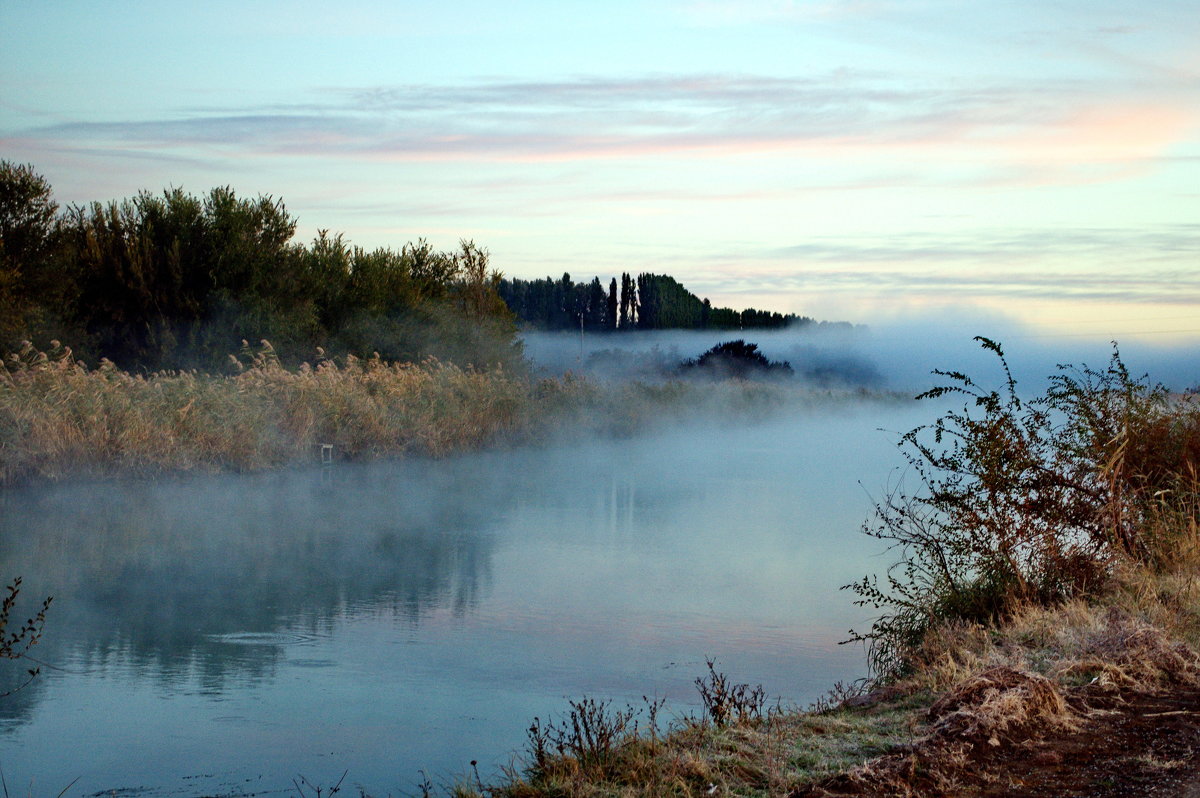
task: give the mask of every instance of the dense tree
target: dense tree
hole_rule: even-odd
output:
[[[623,272],[619,289],[615,278],[611,279],[607,295],[598,276],[589,283],[574,283],[568,273],[560,280],[501,280],[496,290],[520,322],[535,329],[552,330],[578,329],[582,320],[583,329],[591,331],[608,331],[613,330],[782,328],[812,323],[812,319],[789,314],[749,309],[740,312],[726,308],[713,308],[708,299],[701,300],[670,276],[644,273],[634,278]]]
[[[0,163],[0,261],[6,269],[15,269],[23,263],[40,259],[46,254],[53,234],[58,206],[52,198],[52,189],[45,179],[34,171],[31,165],[17,165],[3,159]]]
[[[0,347],[12,351],[22,338],[63,338],[85,356],[110,358],[125,368],[214,367],[245,340],[269,339],[283,360],[307,359],[319,345],[331,353],[378,354],[388,359],[415,360],[431,356],[479,365],[518,362],[514,322],[537,329],[600,332],[619,330],[772,328],[811,323],[811,319],[752,309],[713,308],[669,276],[649,273],[610,279],[607,291],[599,276],[577,284],[567,272],[559,279],[507,280],[491,269],[488,251],[465,239],[454,252],[438,252],[424,238],[397,250],[353,248],[342,236],[322,229],[307,247],[292,241],[297,224],[281,200],[268,196],[241,198],[229,187],[219,187],[198,198],[177,188],[122,200],[71,207],[60,213],[47,182],[31,168],[0,160]]]
[[[126,368],[213,367],[238,349],[242,340],[270,339],[279,356],[294,362],[311,357],[319,345],[331,352],[414,360],[432,356],[480,366],[518,361],[513,316],[497,293],[501,275],[491,270],[487,251],[464,239],[456,252],[439,252],[422,239],[399,250],[353,248],[340,236],[321,230],[308,248],[292,241],[297,223],[281,201],[267,195],[247,200],[225,186],[199,198],[174,188],[157,195],[146,192],[125,200],[74,206],[59,214],[44,180],[29,168],[0,162],[0,345],[15,349],[17,339],[62,330],[82,355],[109,358]]]
[[[616,329],[617,325],[618,303],[617,283],[615,277],[611,279],[608,293],[606,306],[605,329],[609,331]]]
[[[50,184],[29,165],[18,165],[3,159],[0,163],[0,346],[12,349],[21,337],[31,337],[31,330],[45,322],[46,302],[55,292],[50,262],[56,237],[56,218],[58,207],[54,201]]]
[[[624,330],[633,329],[636,325],[636,298],[634,284],[628,273],[623,273],[621,287],[619,329]]]
[[[702,329],[702,302],[670,276],[645,273],[637,276],[638,300],[638,329]]]
[[[281,202],[268,196],[246,201],[226,187],[214,189],[202,199],[173,188],[157,196],[144,191],[128,201],[70,207],[63,221],[65,256],[76,271],[75,278],[86,301],[78,303],[73,315],[103,354],[124,364],[153,368],[202,364],[234,349],[242,338],[258,339],[270,331],[279,352],[298,352],[315,335],[318,318],[314,301],[318,287],[310,278],[301,248],[290,243],[296,224]]]
[[[566,272],[559,281],[547,278],[528,281],[519,279],[502,279],[496,285],[496,291],[516,317],[530,327],[546,330],[577,330],[582,326],[587,331],[598,332],[612,330],[615,324],[611,310],[615,301],[606,293],[598,276],[589,283],[574,283]]]

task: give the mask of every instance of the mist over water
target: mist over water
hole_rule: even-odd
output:
[[[0,492],[0,576],[24,576],[23,600],[55,595],[43,641],[33,653],[46,666],[33,685],[0,701],[0,765],[16,791],[57,792],[78,775],[72,795],[127,790],[142,795],[288,793],[297,774],[329,787],[348,769],[346,787],[381,794],[415,793],[421,770],[445,781],[477,759],[486,780],[512,761],[531,718],[552,716],[583,695],[637,704],[643,695],[666,698],[677,715],[698,710],[693,682],[711,656],[736,682],[762,683],[769,695],[802,705],[866,671],[861,647],[837,645],[872,616],[839,586],[885,569],[893,559],[859,531],[875,497],[897,478],[902,460],[893,445],[901,433],[938,415],[931,403],[846,398],[862,387],[911,395],[932,385],[931,368],[963,370],[990,385],[1002,378],[995,360],[966,335],[935,334],[921,323],[864,329],[735,334],[665,333],[583,337],[575,335],[526,335],[526,352],[546,374],[576,369],[603,379],[652,376],[724,340],[754,341],[768,358],[792,362],[798,384],[837,389],[834,400],[797,404],[755,424],[707,411],[693,421],[626,438],[589,440],[428,461],[352,465],[265,475],[186,476],[162,480],[79,483]],[[1106,365],[1112,349],[1106,341],[1051,341],[996,333],[1021,384],[1038,391],[1058,361]],[[1200,383],[1200,365],[1187,349],[1123,345],[1126,364],[1176,388]],[[28,662],[0,673],[11,685]]]
[[[939,381],[931,372],[936,369],[964,371],[984,384],[997,383],[1003,377],[993,354],[983,351],[973,337],[984,336],[1000,343],[1021,389],[1040,393],[1060,363],[1105,369],[1113,352],[1113,339],[1102,334],[1056,335],[1039,332],[1002,318],[941,315],[937,318],[891,320],[868,326],[726,331],[662,331],[593,335],[529,332],[523,334],[527,357],[546,374],[560,374],[568,370],[604,379],[661,379],[685,359],[694,358],[718,343],[740,339],[753,342],[769,360],[790,362],[796,383],[816,388],[861,388],[917,394]],[[1144,374],[1176,391],[1200,386],[1200,344],[1196,341],[1117,340],[1122,359],[1136,377]]]
[[[10,784],[59,789],[79,775],[73,795],[131,788],[148,795],[286,791],[297,773],[329,786],[348,768],[347,782],[378,794],[414,792],[421,769],[447,779],[476,758],[486,777],[511,761],[533,716],[551,716],[582,695],[639,703],[643,694],[668,698],[671,713],[697,709],[693,682],[710,656],[736,680],[763,684],[770,695],[801,704],[864,672],[862,648],[837,644],[870,616],[837,588],[887,564],[858,529],[871,504],[863,485],[883,485],[894,462],[893,436],[876,428],[905,429],[917,420],[911,405],[892,403],[789,413],[759,425],[686,425],[638,438],[479,454],[445,461],[336,466],[324,471],[52,486],[0,493],[0,573],[25,576],[23,597],[56,596],[36,657],[49,665],[31,686],[0,703],[0,760]]]

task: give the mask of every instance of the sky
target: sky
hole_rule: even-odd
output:
[[[422,236],[442,250],[470,238],[490,251],[493,267],[512,277],[608,278],[624,272],[665,272],[717,306],[753,307],[866,323],[891,318],[942,319],[968,336],[992,319],[1017,323],[1031,335],[1200,340],[1200,3],[1033,0],[954,2],[950,0],[649,0],[645,2],[330,2],[0,0],[0,158],[33,165],[51,183],[60,204],[116,199],[175,186],[197,194],[228,184],[245,196],[278,196],[298,219],[300,241],[328,228],[365,247],[399,247]]]

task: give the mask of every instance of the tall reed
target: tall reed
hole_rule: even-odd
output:
[[[283,369],[267,342],[238,362],[240,373],[220,376],[189,371],[130,375],[106,361],[90,370],[60,344],[44,353],[27,346],[9,358],[0,374],[0,485],[32,478],[84,474],[201,470],[251,470],[315,460],[319,444],[332,444],[338,458],[365,459],[414,453],[436,456],[481,446],[526,423],[524,383],[500,370],[474,371],[431,360],[420,364],[387,364],[376,358],[362,360],[351,357],[339,364],[327,358],[295,370]]]
[[[229,374],[167,371],[139,374],[122,371],[106,360],[90,369],[57,341],[44,353],[28,343],[4,360],[0,373],[0,485],[77,475],[148,474],[170,471],[258,470],[317,461],[321,444],[330,444],[338,460],[365,460],[404,456],[442,456],[502,443],[611,436],[628,437],[654,426],[707,418],[757,420],[780,411],[862,396],[740,380],[706,384],[679,381],[599,383],[573,374],[536,380],[498,368],[480,371],[430,359],[416,364],[350,356],[333,360],[318,349],[313,363],[285,369],[268,341],[230,355]]]

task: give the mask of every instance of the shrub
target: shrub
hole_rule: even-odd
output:
[[[621,710],[610,709],[611,702],[584,697],[577,701],[569,699],[567,716],[557,721],[552,719],[544,722],[535,717],[527,732],[534,774],[545,774],[554,766],[561,768],[567,758],[578,766],[579,770],[593,778],[605,778],[620,750],[638,739],[637,712],[631,707]]]
[[[1164,388],[1131,376],[1116,350],[1106,371],[1060,366],[1044,396],[1022,400],[1000,345],[986,338],[975,338],[997,357],[1004,377],[1001,390],[986,390],[962,372],[934,371],[948,381],[917,398],[964,397],[967,404],[905,434],[899,445],[920,488],[912,492],[899,486],[876,504],[875,516],[863,526],[868,535],[891,542],[901,556],[886,574],[884,587],[872,576],[846,586],[860,596],[857,603],[887,610],[866,633],[852,633],[852,639],[869,642],[869,664],[880,676],[899,674],[906,666],[905,658],[933,623],[951,619],[986,622],[1001,619],[1022,603],[1048,604],[1092,591],[1106,579],[1115,558],[1150,559],[1156,546],[1142,533],[1143,519],[1190,467],[1194,495],[1195,460],[1188,447],[1196,420],[1191,399],[1181,398],[1173,406]],[[1138,443],[1155,431],[1183,440],[1167,463],[1156,462],[1164,448]]]
[[[43,601],[38,612],[13,631],[9,630],[11,615],[20,592],[21,578],[17,577],[6,587],[7,593],[0,603],[0,658],[15,660],[26,657],[29,650],[40,641],[45,620],[45,615],[52,601],[49,596]],[[0,693],[0,697],[7,696],[26,685],[40,673],[40,666],[25,670],[26,680],[19,684]]]
[[[679,368],[685,373],[690,372],[701,373],[717,378],[729,378],[748,379],[770,375],[780,375],[791,376],[792,368],[788,362],[771,362],[759,350],[756,344],[739,339],[715,345],[697,358],[684,361]]]
[[[731,684],[726,673],[715,671],[715,662],[709,658],[706,662],[708,670],[708,676],[695,679],[695,684],[699,692],[704,711],[704,720],[718,727],[723,727],[732,723],[741,724],[763,719],[766,696],[762,685],[751,686],[747,684]]]

